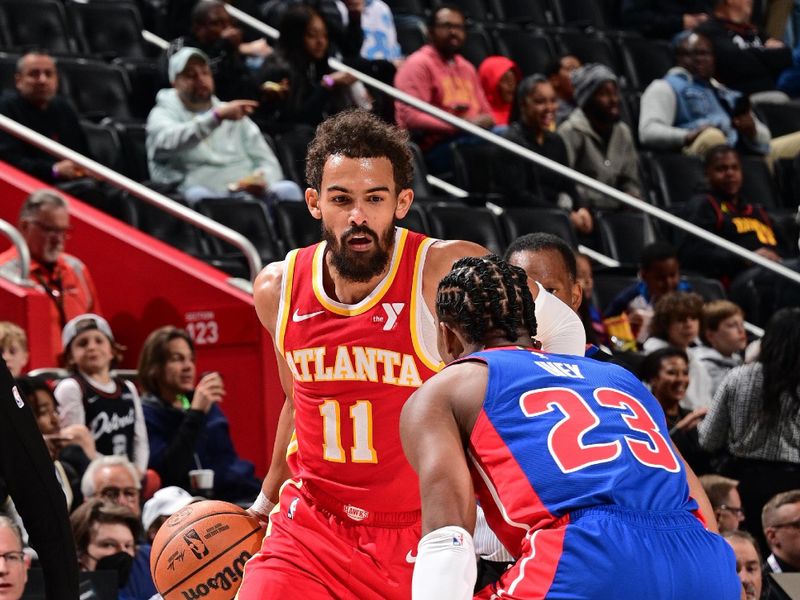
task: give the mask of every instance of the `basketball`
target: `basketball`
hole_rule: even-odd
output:
[[[222,599],[229,600],[234,597],[240,585],[245,563],[260,548],[264,533],[257,520],[243,509],[233,504],[220,501],[202,501],[189,505],[175,513],[161,526],[152,544],[150,567],[155,586],[165,600],[192,598]]]

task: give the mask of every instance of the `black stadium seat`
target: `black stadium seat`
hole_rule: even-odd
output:
[[[618,40],[623,62],[630,87],[642,91],[655,79],[663,77],[670,68],[674,65],[673,54],[668,42],[659,40],[629,37],[631,38],[622,38]]]
[[[416,232],[432,235],[433,233],[432,229],[430,225],[425,211],[420,204],[413,203],[409,211],[405,217],[397,223],[400,226]]]
[[[448,0],[445,2],[442,0],[438,0],[433,2],[432,10],[435,10],[437,6],[444,4],[453,4],[461,9],[467,19],[474,22],[483,23],[494,19],[496,15],[492,14],[484,0]]]
[[[141,33],[144,28],[137,6],[124,0],[93,0],[87,3],[73,1],[68,7],[75,35],[84,53],[113,58],[118,57],[142,58],[146,56],[145,44]]]
[[[425,45],[427,33],[424,23],[420,18],[415,16],[411,17],[404,17],[396,19],[395,23],[398,42],[404,55],[407,56],[414,52]]]
[[[700,158],[684,155],[680,153],[641,153],[642,159],[647,165],[651,181],[658,191],[659,203],[664,207],[680,205],[689,201],[705,184],[705,177],[702,162]]]
[[[607,66],[618,76],[624,76],[624,72],[615,47],[610,39],[598,34],[591,35],[581,31],[564,31],[555,36],[557,45],[561,54],[569,53],[574,55],[585,64],[590,62],[603,64]]]
[[[461,239],[475,242],[484,246],[494,253],[502,255],[505,249],[506,244],[503,233],[495,216],[489,209],[482,207],[466,207],[462,205],[449,203],[436,203],[427,207],[427,214],[435,237],[442,239]]]
[[[525,76],[539,73],[544,73],[549,65],[555,59],[555,53],[551,39],[545,32],[538,30],[519,29],[509,27],[507,28],[497,28],[492,32],[495,38],[495,44],[499,53],[506,55],[516,62]]]
[[[124,121],[132,120],[133,116],[128,103],[131,90],[127,74],[119,66],[111,65],[98,61],[72,58],[73,59],[59,59],[58,64],[59,73],[63,79],[67,81],[70,96],[79,114],[90,120],[99,121],[106,117]]]
[[[597,214],[595,220],[601,243],[603,253],[625,265],[639,265],[642,251],[645,246],[660,239],[653,222],[648,215],[644,213],[625,211],[621,212]]]
[[[70,37],[63,4],[57,0],[1,0],[0,5],[0,22],[4,22],[7,41],[10,47],[22,50],[31,47],[41,48],[56,54],[71,54],[77,50],[74,40]]]
[[[741,193],[742,197],[752,202],[757,202],[763,205],[766,209],[771,210],[779,206],[776,184],[764,158],[755,156],[741,156],[743,180]]]
[[[275,215],[280,236],[287,250],[307,246],[320,241],[321,237],[321,222],[315,219],[309,212],[305,202],[279,201],[275,208]]]
[[[284,254],[282,246],[264,204],[256,200],[244,200],[229,198],[208,198],[200,201],[196,207],[197,211],[241,234],[249,240],[256,248],[261,258],[265,263],[280,259]],[[219,238],[210,236],[209,241],[214,254],[227,257],[239,255],[239,251]]]
[[[16,64],[20,57],[20,55],[0,52],[0,90],[12,90],[15,86],[15,82]]]
[[[122,151],[121,144],[118,133],[112,126],[97,124],[82,119],[81,126],[86,136],[93,159],[114,170],[119,171],[122,163]]]
[[[573,248],[577,248],[578,244],[577,235],[571,223],[567,212],[559,208],[536,207],[532,208],[520,207],[507,208],[502,220],[506,233],[506,237],[510,243],[519,237],[526,234],[540,232],[553,234],[564,240]]]
[[[782,104],[760,103],[755,106],[755,110],[768,127],[773,138],[800,131],[800,107],[795,104]]]
[[[478,68],[483,60],[490,55],[494,54],[494,50],[491,37],[482,25],[476,24],[467,29],[464,46],[461,51],[462,55],[468,60],[477,68]]]
[[[497,8],[495,10],[505,23],[513,23],[525,25],[533,25],[546,26],[552,24],[553,20],[553,15],[546,3],[539,0],[494,0]]]
[[[305,158],[309,144],[314,136],[314,129],[307,126],[297,126],[291,130],[274,136],[278,159],[281,164],[285,177],[294,181],[303,188],[307,187],[305,180]]]
[[[590,0],[550,0],[553,10],[555,20],[558,25],[583,28],[592,27],[596,29],[603,30],[609,28],[609,24],[602,8],[598,2]]]
[[[146,129],[144,124],[128,123],[113,123],[118,132],[122,150],[123,162],[120,172],[140,183],[149,179],[149,171],[147,159],[146,144]]]

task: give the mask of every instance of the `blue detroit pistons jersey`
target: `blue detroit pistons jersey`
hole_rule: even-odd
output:
[[[488,364],[489,372],[486,395],[469,442],[470,466],[477,493],[488,522],[509,551],[518,556],[521,542],[529,531],[569,522],[570,512],[597,506],[614,506],[643,511],[697,511],[697,504],[690,496],[684,467],[670,443],[664,414],[656,399],[635,376],[618,366],[581,357],[541,353],[530,349],[502,348],[473,353],[465,360],[478,359]]]

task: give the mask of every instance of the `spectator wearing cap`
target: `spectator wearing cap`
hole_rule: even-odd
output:
[[[172,515],[191,503],[204,500],[205,498],[191,495],[185,490],[177,486],[168,486],[159,490],[148,500],[144,504],[142,512],[142,522],[147,542],[151,545],[162,524]]]
[[[19,212],[18,228],[27,244],[31,255],[30,278],[39,290],[47,294],[52,301],[50,326],[52,341],[60,339],[62,329],[71,318],[88,312],[101,313],[94,282],[87,267],[80,259],[65,252],[65,244],[71,228],[67,202],[60,194],[51,190],[39,190],[30,194],[23,204]],[[21,262],[14,247],[0,255],[0,276],[11,279],[19,278],[21,271]],[[57,358],[54,354],[52,365],[57,364]]]
[[[92,433],[98,453],[105,455],[124,455],[135,464],[141,478],[147,469],[149,454],[146,425],[138,392],[132,383],[112,375],[111,370],[121,360],[123,347],[116,342],[108,322],[98,315],[89,313],[75,317],[67,323],[62,333],[63,361],[72,376],[59,382],[54,391],[62,428],[75,424],[85,424]]]
[[[155,106],[148,115],[146,145],[151,178],[160,184],[173,185],[190,200],[206,197],[224,197],[234,193],[243,193],[262,199],[302,200],[302,192],[296,184],[285,180],[280,164],[255,123],[248,117],[258,106],[257,101],[244,99],[222,102],[214,95],[215,87],[208,56],[199,49],[184,47],[171,56],[169,63],[169,78],[173,87],[159,91]]]
[[[638,158],[630,128],[620,120],[620,104],[617,77],[607,66],[596,63],[589,63],[573,71],[571,77],[577,107],[558,128],[558,132],[565,141],[570,165],[575,169],[599,181],[636,197],[642,197],[642,190],[638,175]],[[579,185],[578,194],[594,209],[615,209],[619,207],[619,202]]]

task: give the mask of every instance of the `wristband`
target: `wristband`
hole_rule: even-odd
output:
[[[212,110],[212,114],[214,117],[217,123],[221,123],[222,122],[222,118],[220,117],[218,112],[216,108],[213,108]]]
[[[275,504],[267,498],[262,489],[258,496],[250,508],[251,511],[261,516],[266,520],[275,506]]]
[[[54,164],[51,168],[51,173],[53,180],[58,180],[59,178],[59,174],[57,169],[55,165]]]
[[[327,74],[322,77],[322,82],[325,87],[329,88],[333,88],[335,85],[335,80],[331,75]]]

